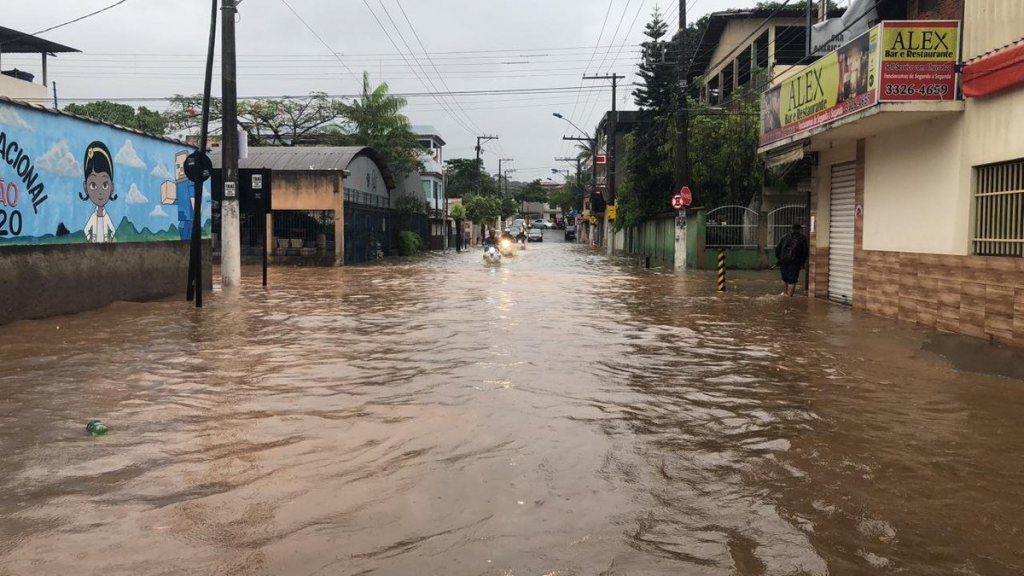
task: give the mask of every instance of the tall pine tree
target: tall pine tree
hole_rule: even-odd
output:
[[[645,29],[646,40],[642,45],[642,60],[638,68],[640,84],[633,93],[635,102],[639,106],[637,126],[627,138],[624,174],[617,187],[617,202],[619,214],[616,224],[620,228],[634,226],[668,209],[674,183],[671,160],[674,107],[673,92],[675,88],[677,71],[670,52],[670,45],[665,39],[667,26],[657,7]]]

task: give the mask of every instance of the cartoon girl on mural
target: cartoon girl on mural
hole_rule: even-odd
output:
[[[118,196],[114,193],[113,170],[112,158],[108,149],[102,142],[94,141],[88,147],[85,154],[83,191],[79,195],[82,200],[90,200],[97,208],[89,219],[84,229],[87,241],[93,243],[100,243],[113,242],[115,230],[110,217],[105,208],[108,202],[116,200]]]

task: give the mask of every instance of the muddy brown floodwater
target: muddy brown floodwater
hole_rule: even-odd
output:
[[[484,268],[477,253],[340,269],[271,269],[269,291],[259,289],[258,270],[250,269],[241,293],[214,293],[200,312],[177,301],[114,304],[100,311],[0,327],[0,575],[255,575],[416,574],[475,575],[847,575],[851,574],[1016,575],[1024,572],[1024,381],[962,372],[922,347],[934,333],[818,301],[780,299],[773,274],[733,274],[730,293],[716,295],[711,276],[701,273],[678,276],[644,270],[556,240],[550,239],[497,268]],[[108,436],[89,438],[83,427],[95,417],[111,426]]]

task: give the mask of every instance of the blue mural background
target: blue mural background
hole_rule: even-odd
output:
[[[44,244],[88,242],[84,229],[97,210],[95,203],[81,197],[86,176],[83,168],[87,148],[96,141],[106,144],[113,167],[113,191],[117,198],[103,206],[115,231],[112,242],[125,242],[187,240],[191,235],[194,189],[181,170],[181,161],[195,149],[188,146],[72,117],[0,101],[0,244]],[[203,237],[209,237],[211,228],[209,182],[203,192]]]

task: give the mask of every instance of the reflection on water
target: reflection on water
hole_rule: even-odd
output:
[[[1024,572],[1024,427],[1022,382],[959,372],[919,346],[929,333],[820,302],[774,298],[774,276],[737,274],[732,292],[716,295],[709,275],[672,276],[605,259],[581,247],[544,243],[489,269],[475,253],[354,269],[271,269],[270,290],[262,293],[256,269],[240,294],[217,293],[200,313],[181,303],[116,304],[98,312],[0,327],[0,455],[0,574],[811,574],[1018,574]],[[112,433],[94,440],[83,433],[93,417],[108,423]]]

